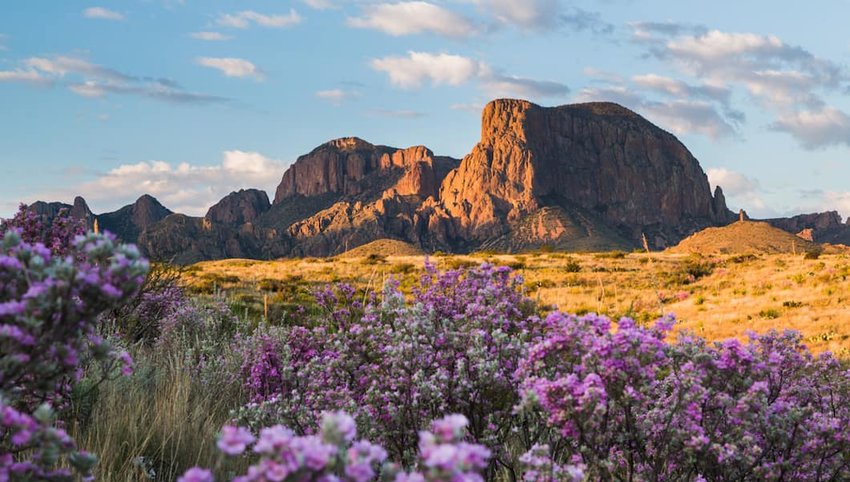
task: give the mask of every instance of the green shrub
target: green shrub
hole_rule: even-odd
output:
[[[622,259],[626,257],[628,253],[618,250],[613,251],[605,252],[598,253],[594,255],[595,258],[600,259]]]
[[[775,319],[780,318],[781,314],[778,310],[774,309],[767,309],[759,311],[759,316],[766,319]]]
[[[804,259],[811,260],[818,259],[823,252],[823,248],[820,246],[815,246],[805,252]]]
[[[581,266],[575,259],[571,258],[567,258],[566,262],[563,266],[563,271],[570,273],[577,273],[581,271]]]
[[[390,272],[394,274],[408,274],[414,271],[416,267],[410,263],[402,263],[393,265],[390,269]]]
[[[374,265],[381,264],[386,262],[386,255],[376,254],[378,253],[372,253],[365,257],[361,262],[362,264],[367,265]]]

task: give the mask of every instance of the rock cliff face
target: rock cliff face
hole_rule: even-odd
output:
[[[253,223],[261,215],[270,209],[271,205],[266,192],[255,189],[249,189],[231,193],[209,209],[204,219],[212,224],[241,225],[248,223]]]
[[[142,229],[135,240],[150,257],[182,263],[226,257],[272,258],[284,256],[330,256],[383,237],[407,241],[425,251],[467,251],[484,248],[518,251],[545,245],[561,249],[590,250],[638,247],[644,232],[653,247],[665,247],[702,228],[730,223],[736,217],[727,209],[721,188],[712,195],[706,176],[695,158],[675,137],[621,106],[605,102],[546,108],[521,100],[499,100],[489,103],[483,111],[480,142],[461,160],[438,156],[422,145],[402,149],[377,145],[352,137],[329,141],[296,160],[283,174],[272,203],[262,191],[245,190],[229,194],[200,218],[173,214],[160,217],[164,212],[134,223]],[[134,218],[128,211],[119,218]]]
[[[298,196],[311,197],[329,194],[344,196],[356,196],[375,193],[397,183],[397,190],[400,195],[415,195],[423,197],[437,195],[438,177],[452,167],[453,162],[448,158],[435,158],[432,152],[424,146],[416,146],[404,149],[373,145],[358,138],[351,137],[333,140],[300,157],[284,174],[276,193],[274,203],[279,204]]]
[[[616,104],[594,103],[545,108],[521,100],[498,100],[487,105],[483,111],[481,141],[448,177],[441,188],[441,199],[463,237],[482,240],[504,233],[512,223],[544,206],[571,204],[593,213],[628,239],[637,240],[643,231],[653,235],[650,240],[661,247],[677,241],[695,229],[728,221],[730,217],[721,191],[713,198],[706,176],[693,156],[674,136],[653,125],[635,113]]]

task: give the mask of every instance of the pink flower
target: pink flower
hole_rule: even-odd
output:
[[[217,444],[218,448],[223,452],[228,455],[234,456],[242,454],[246,450],[247,446],[255,441],[255,437],[245,428],[241,427],[225,426],[222,430],[222,432]]]
[[[214,478],[212,473],[208,470],[197,467],[193,467],[187,471],[184,475],[177,480],[177,482],[214,482]]]

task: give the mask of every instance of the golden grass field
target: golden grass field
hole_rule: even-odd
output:
[[[441,270],[485,262],[511,266],[524,278],[524,290],[529,297],[567,312],[582,313],[595,312],[615,318],[629,316],[646,323],[664,314],[676,314],[679,329],[687,329],[709,339],[745,338],[747,330],[797,329],[814,352],[829,350],[845,358],[850,357],[850,256],[843,254],[825,254],[816,259],[807,259],[801,254],[720,255],[709,257],[669,253],[622,253],[570,254],[554,252],[540,252],[520,255],[474,254],[429,257]],[[344,255],[332,258],[283,259],[274,261],[228,260],[199,263],[184,271],[185,282],[197,293],[219,292],[249,313],[263,315],[264,297],[269,306],[269,318],[272,323],[285,322],[288,311],[309,298],[311,290],[326,283],[348,282],[363,290],[378,290],[390,275],[401,279],[402,289],[410,289],[422,273],[425,257],[421,255],[385,255],[361,250],[359,257]]]

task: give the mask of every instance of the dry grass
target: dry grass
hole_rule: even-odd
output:
[[[154,480],[170,481],[175,480],[190,467],[197,465],[214,467],[219,459],[215,444],[216,434],[228,419],[229,410],[238,405],[238,397],[233,397],[226,388],[204,386],[192,379],[188,368],[179,360],[150,358],[157,366],[140,366],[132,377],[102,384],[92,404],[93,408],[89,419],[93,423],[77,424],[71,428],[71,434],[82,448],[98,455],[99,460],[95,473],[97,480],[108,482],[138,482]],[[233,467],[219,467],[219,471],[232,471]]]
[[[845,357],[850,356],[850,279],[850,258],[844,254],[828,254],[812,261],[799,254],[719,255],[713,258],[701,258],[675,253],[588,254],[534,253],[523,255],[501,255],[481,253],[468,256],[439,256],[431,258],[442,270],[486,261],[513,266],[524,278],[526,294],[539,301],[569,312],[597,312],[613,317],[628,316],[647,322],[663,313],[675,313],[681,329],[688,329],[710,339],[745,337],[747,330],[798,329],[814,351],[830,350]],[[377,290],[390,275],[401,278],[403,288],[408,288],[420,277],[424,256],[390,256],[379,259],[349,257],[330,259],[306,259],[260,262],[256,261],[230,260],[200,263],[188,271],[186,281],[203,293],[212,279],[220,280],[215,286],[249,305],[261,310],[261,287],[275,286],[268,280],[280,280],[281,284],[271,291],[273,304],[290,303],[296,294],[301,302],[309,297],[310,288],[330,282],[345,281],[363,289]]]

